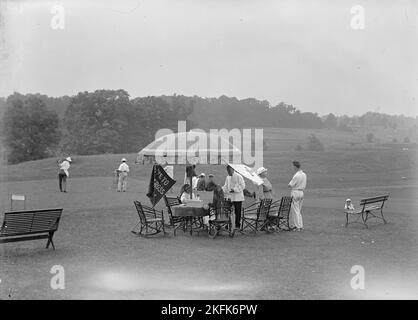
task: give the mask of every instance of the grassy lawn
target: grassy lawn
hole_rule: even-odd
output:
[[[171,230],[169,236],[141,239],[129,232],[137,220],[132,200],[148,201],[145,195],[149,181],[150,167],[133,164],[136,155],[126,155],[132,171],[128,181],[128,193],[117,193],[112,188],[112,172],[123,155],[74,156],[67,194],[58,192],[55,158],[1,167],[1,213],[10,208],[10,193],[22,193],[26,195],[28,208],[64,207],[64,211],[60,226],[55,238],[56,251],[43,249],[46,241],[34,241],[0,245],[0,299],[7,299],[234,299],[347,299],[418,298],[418,237],[416,159],[415,151],[402,152],[396,149],[373,146],[366,150],[351,145],[349,135],[336,133],[334,139],[324,130],[317,134],[327,147],[324,153],[295,152],[294,145],[308,136],[310,130],[293,132],[271,130],[264,134],[269,143],[264,159],[277,197],[287,194],[286,185],[291,176],[290,161],[296,158],[301,160],[309,179],[303,213],[305,228],[303,232],[279,232],[272,234],[239,234],[232,239],[225,235],[212,240],[205,234],[191,236],[180,232],[174,237]],[[389,224],[371,223],[370,229],[354,225],[344,229],[342,209],[345,198],[351,197],[357,205],[361,197],[390,193],[390,198],[384,210]],[[354,264],[365,268],[366,290],[352,290],[350,284],[353,275],[349,271]],[[55,265],[62,265],[65,271],[65,290],[54,290],[50,288],[51,268]],[[222,183],[225,175],[224,168],[199,166],[199,171],[214,172],[218,182]],[[178,191],[184,174],[182,170],[175,169]]]

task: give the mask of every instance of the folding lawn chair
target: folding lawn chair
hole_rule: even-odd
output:
[[[268,216],[270,226],[277,226],[279,229],[288,231],[290,230],[289,221],[289,216],[292,202],[293,198],[290,196],[284,196],[280,199],[271,204],[270,210],[269,217]]]
[[[268,218],[269,213],[272,202],[272,199],[262,199],[261,201],[253,204],[243,210],[242,215],[241,231],[244,231],[246,229],[250,229],[255,232],[265,230],[263,231],[269,232],[267,225],[269,221]]]

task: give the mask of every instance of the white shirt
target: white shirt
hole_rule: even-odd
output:
[[[65,160],[61,162],[59,166],[59,169],[64,171],[67,177],[69,177],[69,173],[68,169],[70,168],[70,164],[69,161]]]
[[[181,203],[184,203],[182,204],[186,203],[186,200],[190,200],[191,198],[189,193],[185,192],[183,192],[180,198]],[[192,195],[192,199],[195,199],[195,195],[193,193]]]
[[[298,170],[295,174],[292,179],[289,183],[288,185],[293,189],[291,190],[303,190],[306,188],[307,178],[306,174],[301,170]]]
[[[124,162],[122,162],[119,167],[118,170],[122,172],[129,172],[129,166]]]
[[[352,203],[348,204],[347,202],[344,207],[345,210],[355,210],[355,209]]]
[[[228,175],[226,178],[224,186],[222,188],[226,198],[230,198],[232,202],[238,202],[243,201],[245,200],[243,191],[245,188],[245,184],[244,180],[242,176],[234,172],[232,176]],[[230,190],[232,190],[235,192],[230,192]]]

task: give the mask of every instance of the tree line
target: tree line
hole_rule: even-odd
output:
[[[282,102],[272,107],[268,101],[249,98],[240,100],[234,97],[221,96],[217,98],[204,98],[197,96],[190,97],[181,95],[140,97],[132,99],[125,90],[97,90],[93,92],[81,92],[73,96],[54,97],[38,94],[25,94],[15,93],[6,98],[0,98],[0,111],[3,141],[8,151],[8,163],[15,163],[64,154],[77,154],[82,155],[112,153],[125,153],[136,152],[154,139],[155,132],[161,128],[168,128],[176,132],[178,120],[186,120],[188,128],[196,127],[204,129],[217,128],[248,128],[252,127],[265,128],[270,127],[320,129],[325,128],[350,131],[359,126],[380,126],[394,128],[408,126],[417,126],[418,118],[388,115],[370,112],[360,116],[337,116],[331,113],[321,117],[316,113],[302,112],[292,105]]]
[[[161,128],[177,129],[177,121],[186,119],[188,127],[192,124],[187,118],[193,110],[193,105],[190,101],[186,101],[180,96],[173,96],[170,102],[159,97],[149,97],[130,99],[129,94],[124,90],[97,90],[93,92],[81,92],[74,96],[69,98],[65,111],[61,110],[61,117],[55,109],[47,108],[47,102],[43,96],[30,94],[25,95],[17,94],[9,96],[6,100],[7,105],[2,119],[3,139],[8,151],[8,163],[14,163],[67,154],[87,155],[109,153],[127,153],[136,152],[154,139],[155,132]]]

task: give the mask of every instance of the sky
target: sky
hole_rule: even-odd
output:
[[[0,96],[7,96],[15,91],[23,93],[40,93],[52,96],[73,95],[81,91],[93,91],[99,89],[125,89],[133,97],[169,94],[198,95],[203,97],[234,96],[240,99],[252,97],[275,105],[282,101],[305,111],[315,112],[323,115],[328,113],[354,115],[370,111],[418,116],[418,69],[417,64],[418,0],[379,0],[375,1],[339,0],[282,1],[276,0],[162,0],[142,1],[124,0],[20,1],[0,0]],[[64,21],[57,30],[58,12],[53,8],[58,5]],[[351,11],[358,4],[364,11],[364,20],[360,11]]]

